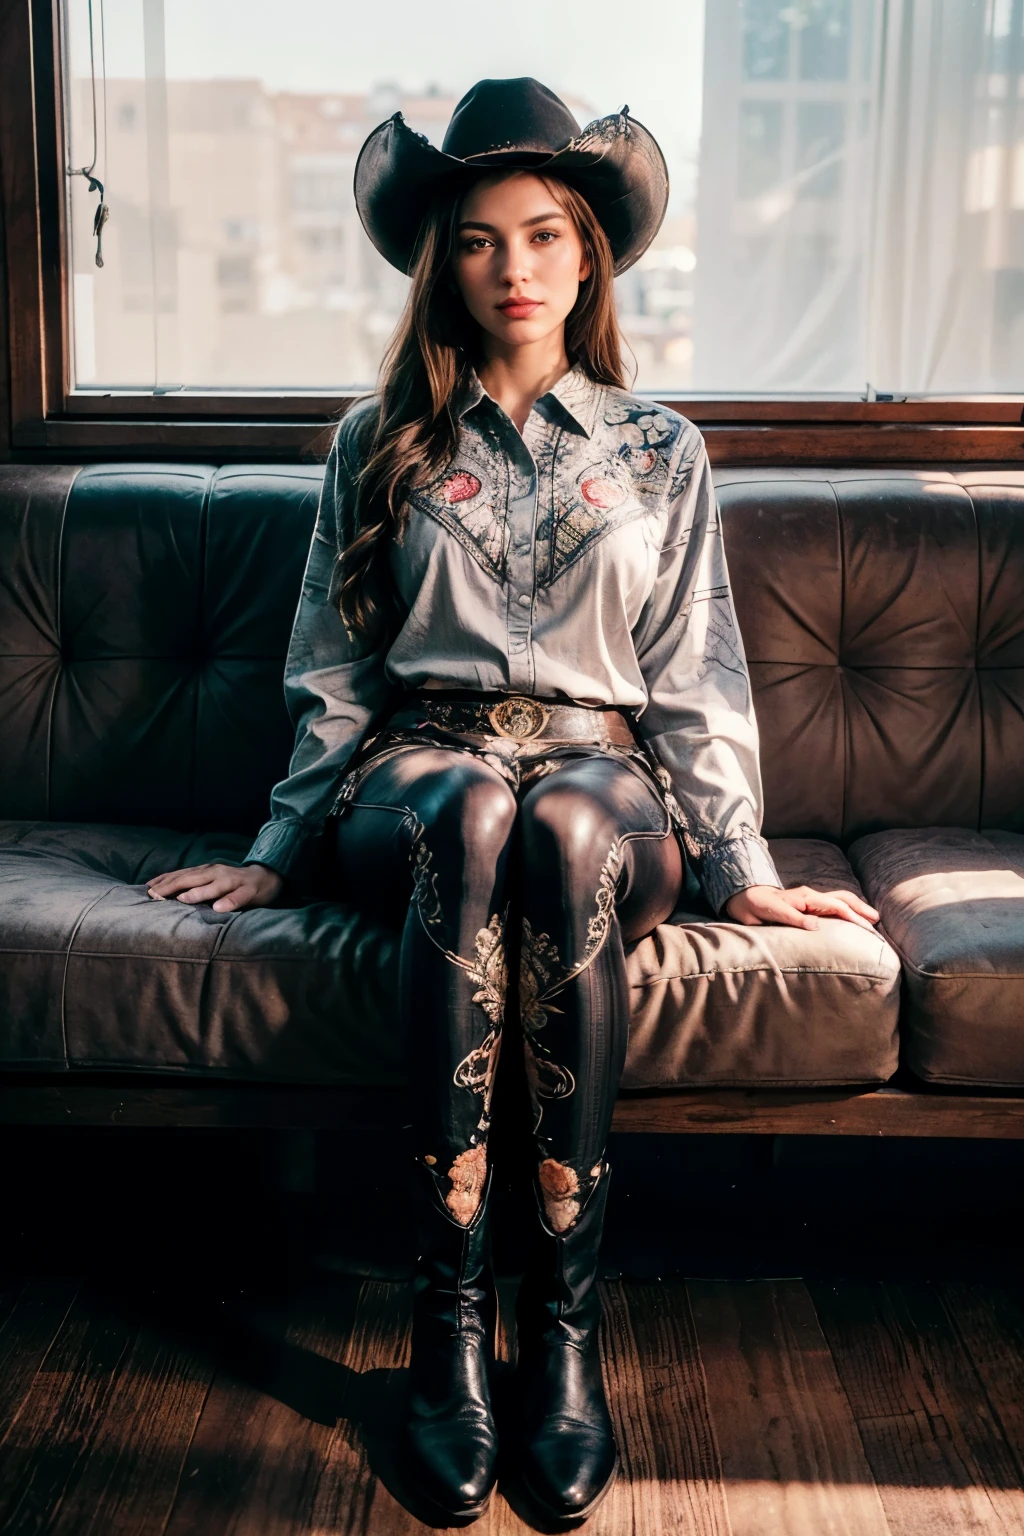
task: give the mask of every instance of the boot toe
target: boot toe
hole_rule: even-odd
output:
[[[405,1441],[404,1467],[408,1480],[432,1504],[451,1517],[466,1517],[481,1514],[496,1480],[497,1444],[487,1426],[468,1423],[454,1425],[450,1423],[445,1426],[408,1426]]]
[[[617,1468],[617,1458],[614,1440],[604,1429],[570,1422],[548,1425],[526,1445],[522,1470],[523,1480],[532,1498],[550,1516],[561,1521],[582,1518],[592,1510],[610,1486]]]

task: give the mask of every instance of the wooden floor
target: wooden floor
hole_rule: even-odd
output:
[[[607,1380],[623,1461],[619,1481],[585,1529],[594,1536],[787,1533],[797,1536],[935,1536],[1024,1531],[1024,1291],[988,1283],[760,1281],[603,1282]],[[0,1284],[0,1530],[7,1536],[327,1536],[408,1536],[425,1528],[396,1496],[392,1457],[408,1354],[408,1283],[375,1279],[318,1280],[273,1301],[206,1287],[200,1261],[192,1285],[120,1296],[103,1282],[36,1278]],[[476,1532],[526,1531],[511,1468]],[[507,1366],[499,1387],[507,1405]]]

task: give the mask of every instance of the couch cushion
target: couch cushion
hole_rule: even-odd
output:
[[[747,927],[680,913],[634,947],[628,959],[634,1004],[624,1088],[719,1085],[736,1087],[859,1084],[886,1081],[896,1069],[900,971],[898,958],[881,936],[839,919],[823,919],[817,931],[777,926]],[[770,843],[779,872],[787,886],[806,884],[819,890],[860,888],[841,850],[824,841],[788,839]]]
[[[0,821],[0,1063],[6,1066],[167,1069],[279,1080],[393,1084],[403,1080],[401,1043],[391,1014],[396,937],[346,908],[320,901],[299,909],[265,908],[230,914],[147,897],[144,881],[160,872],[209,859],[239,860],[248,848],[248,838],[230,834],[193,837],[156,828]]]
[[[916,1074],[933,1082],[1010,1087],[1024,1084],[1024,836],[1017,833],[938,828],[881,832],[854,842],[849,854],[869,899],[881,910],[883,926],[902,959],[906,976],[906,997],[901,1029],[905,1061]]]
[[[159,872],[208,859],[237,860],[247,840],[232,834],[193,837],[156,828],[0,821],[0,1063],[7,1066],[161,1070],[277,1080],[396,1085],[406,1082],[405,1053],[395,1002],[397,936],[342,905],[325,902],[228,914],[148,898],[144,881]],[[826,920],[819,931],[742,927],[682,914],[635,947],[628,960],[634,1008],[624,1086],[633,1088],[741,1084],[859,1083],[884,1080],[894,1070],[898,960],[882,941],[852,925]],[[825,842],[783,842],[773,849],[786,882],[857,889],[843,855]]]

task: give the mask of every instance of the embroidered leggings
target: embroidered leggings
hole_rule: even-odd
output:
[[[467,1225],[478,1207],[486,1172],[492,1092],[506,1009],[524,1050],[536,1155],[534,1173],[549,1222],[557,1232],[570,1227],[598,1178],[628,1042],[629,1004],[623,945],[649,932],[673,910],[680,887],[683,860],[663,802],[642,773],[597,745],[533,761],[524,771],[490,763],[471,751],[422,742],[370,764],[336,825],[342,897],[402,930],[399,985],[412,1053],[416,1152],[445,1177],[446,1202],[456,1220]]]

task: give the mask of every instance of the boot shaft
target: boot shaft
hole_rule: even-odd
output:
[[[555,1233],[546,1220],[541,1199],[534,1183],[535,1207],[525,1269],[516,1304],[517,1325],[521,1341],[528,1347],[531,1341],[559,1336],[581,1348],[594,1334],[601,1312],[596,1283],[611,1169],[604,1161],[602,1173],[573,1225],[562,1233]]]
[[[496,1322],[496,1296],[490,1257],[490,1217],[492,1170],[488,1172],[478,1208],[468,1226],[454,1219],[445,1202],[440,1182],[431,1169],[417,1160],[414,1201],[418,1255],[413,1292],[413,1316],[422,1333],[479,1331],[482,1325],[493,1339]]]

